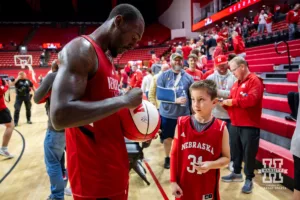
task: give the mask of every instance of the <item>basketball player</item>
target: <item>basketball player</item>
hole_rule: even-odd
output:
[[[66,129],[66,134],[67,158],[69,177],[73,194],[75,200],[87,199],[92,200],[99,199],[122,200],[127,199],[129,178],[129,168],[127,152],[122,131],[120,124],[120,119],[117,113],[121,108],[136,108],[142,101],[142,91],[138,88],[134,88],[123,96],[119,96],[117,77],[111,57],[115,57],[119,54],[133,48],[143,35],[144,29],[144,20],[141,13],[133,6],[126,4],[120,4],[113,9],[105,22],[90,35],[76,38],[66,45],[59,55],[59,70],[54,82],[51,97],[52,104],[50,108],[50,115],[54,129]]]
[[[12,118],[10,112],[5,103],[5,101],[4,97],[5,93],[9,88],[9,83],[8,81],[0,80],[0,120],[0,124],[4,124],[6,128],[4,133],[2,142],[2,146],[0,149],[0,155],[4,156],[8,158],[13,158],[13,155],[10,154],[7,147],[9,142],[14,128],[14,124],[12,120]]]
[[[212,116],[212,110],[218,104],[217,95],[217,87],[213,80],[204,80],[192,84],[190,88],[193,109],[195,114],[191,116],[179,117],[173,142],[171,154],[171,171],[170,178],[172,190],[172,194],[176,197],[177,200],[195,200],[212,199],[216,200],[220,199],[219,194],[219,179],[220,173],[218,169],[228,164],[230,160],[230,152],[228,131],[226,127],[226,122],[219,120]]]

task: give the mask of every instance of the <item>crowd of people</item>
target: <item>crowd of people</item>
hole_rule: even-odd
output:
[[[158,108],[161,120],[160,140],[164,147],[165,155],[163,168],[170,169],[170,183],[173,195],[180,200],[204,199],[219,199],[219,169],[228,166],[231,172],[220,178],[224,182],[244,182],[242,192],[247,194],[252,193],[256,154],[259,146],[263,93],[264,89],[262,79],[250,71],[246,58],[245,46],[238,26],[230,33],[225,23],[221,36],[216,32],[196,42],[192,39],[184,44],[173,48],[169,58],[158,58],[154,53],[148,66],[142,66],[133,61],[120,70],[112,64],[112,59],[127,49],[131,49],[141,39],[144,29],[144,21],[140,12],[133,5],[121,4],[114,8],[105,22],[89,36],[83,36],[73,40],[60,52],[58,61],[52,63],[54,68],[41,82],[34,94],[35,103],[46,103],[46,111],[49,119],[44,143],[45,161],[47,172],[50,178],[51,192],[48,199],[64,199],[63,195],[65,187],[64,150],[67,151],[68,171],[74,200],[97,199],[127,199],[129,174],[127,153],[118,113],[123,108],[134,108],[141,104],[143,95]],[[300,171],[299,138],[300,131],[296,131],[291,144],[295,162],[295,200],[300,198]],[[11,118],[7,107],[3,106],[0,115],[0,122],[7,126],[0,153],[7,157],[7,145],[14,125]],[[19,104],[31,97],[27,89],[25,97],[18,98],[19,87],[31,88],[32,84],[26,82],[26,76],[21,74],[17,81],[25,79],[22,83],[15,83],[17,94],[15,120],[15,126],[18,122]],[[225,41],[230,37],[232,37],[235,54],[228,54],[228,47]],[[4,83],[0,88],[1,95],[9,88]],[[212,59],[213,67],[209,69],[207,61]],[[242,164],[244,160],[245,181],[242,174]],[[26,120],[31,124],[29,112]]]

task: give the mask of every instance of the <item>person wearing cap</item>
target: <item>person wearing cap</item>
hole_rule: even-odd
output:
[[[154,75],[159,73],[161,70],[162,65],[161,64],[159,59],[156,59],[155,62],[151,67],[152,72]]]
[[[223,48],[224,44],[223,44],[224,42],[224,38],[222,37],[218,37],[216,41],[217,41],[217,45],[213,53],[213,60],[215,60],[217,56],[222,55],[224,55],[224,50]]]
[[[193,77],[194,81],[199,81],[203,79],[203,74],[200,70],[196,69],[197,66],[196,65],[198,60],[198,56],[194,54],[190,54],[188,57],[188,60],[189,68],[185,70],[187,73]]]
[[[221,56],[217,56],[215,61],[216,61],[214,73],[209,76],[205,79],[212,80],[216,83],[217,87],[217,98],[218,96],[220,102],[225,99],[228,99],[230,92],[231,89],[236,80],[235,76],[228,69],[228,64],[227,57],[223,55],[219,55]],[[226,122],[227,124],[227,128],[230,135],[230,129],[231,121],[227,111],[225,110],[221,104],[217,104],[215,108],[213,110],[213,116]],[[233,162],[231,162],[229,166],[230,171],[233,171]],[[231,161],[233,161],[232,156],[233,153],[231,153]]]
[[[222,181],[227,182],[243,182],[243,176],[241,173],[242,165],[242,161],[244,161],[244,171],[246,176],[246,180],[241,192],[248,194],[252,192],[253,186],[252,178],[254,178],[255,160],[259,145],[260,133],[260,125],[262,110],[262,103],[264,88],[263,81],[255,74],[250,72],[246,60],[239,56],[235,56],[229,63],[230,69],[233,74],[238,80],[232,86],[228,99],[222,101],[223,106],[227,110],[231,120],[230,135],[230,141],[232,149],[231,151],[233,158],[233,163],[234,171],[229,175],[222,177]]]
[[[194,81],[192,77],[187,73],[183,69],[183,56],[177,53],[175,53],[170,56],[170,62],[172,68],[164,72],[158,77],[157,82],[157,89],[160,88],[171,89],[175,91],[176,97],[175,102],[169,103],[162,101],[159,108],[159,112],[161,117],[161,128],[162,130],[161,139],[164,145],[165,153],[166,157],[165,159],[164,168],[169,169],[170,167],[170,158],[169,156],[172,142],[174,135],[178,117],[187,115],[191,114],[190,105],[189,88]],[[163,100],[162,98],[157,100]]]

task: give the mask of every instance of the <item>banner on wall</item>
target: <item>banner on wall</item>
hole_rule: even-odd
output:
[[[192,29],[192,31],[197,31],[202,28],[216,22],[221,19],[228,16],[238,12],[257,3],[261,2],[263,0],[243,0],[239,2],[232,5],[233,6],[228,7],[221,11],[212,15],[209,17],[195,24],[193,24]]]
[[[60,49],[61,48],[61,44],[59,43],[43,43],[42,47],[44,48],[42,49]]]

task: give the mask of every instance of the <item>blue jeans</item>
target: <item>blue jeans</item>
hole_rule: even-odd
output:
[[[258,34],[261,33],[262,33],[263,35],[264,31],[266,25],[264,24],[259,24],[258,27],[258,31],[257,29]]]
[[[297,24],[289,24],[289,40],[291,40],[295,39],[295,35],[298,30]]]
[[[64,151],[66,143],[65,138],[65,133],[63,132],[58,132],[48,129],[47,128],[46,136],[44,142],[44,155],[46,167],[47,172],[50,179],[50,183],[51,187],[50,186],[51,193],[50,198],[60,199],[64,199],[64,193],[65,183],[63,179],[61,161]]]

